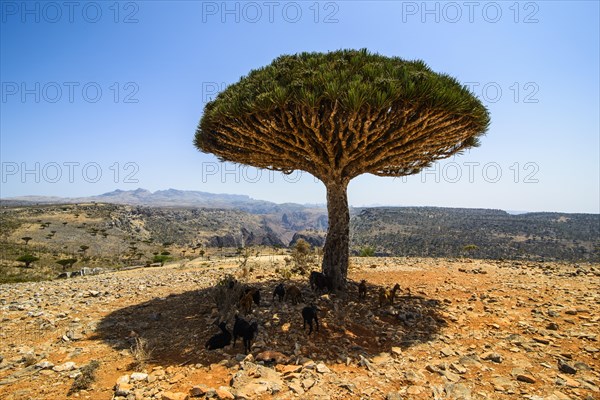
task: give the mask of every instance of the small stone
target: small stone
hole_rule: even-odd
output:
[[[536,381],[532,376],[524,374],[519,374],[515,377],[518,381],[527,383],[534,384]]]
[[[148,374],[146,373],[134,372],[136,373],[132,373],[130,377],[132,381],[143,381],[147,380],[148,376]]]
[[[565,394],[559,391],[555,391],[554,390],[553,395],[557,400],[571,400],[571,398]]]
[[[460,376],[450,371],[442,371],[442,376],[443,376],[447,379],[452,382],[457,382],[461,379]]]
[[[442,370],[438,367],[434,365],[430,364],[426,366],[425,369],[430,372],[435,373],[441,374],[442,372]]]
[[[339,384],[339,387],[343,388],[347,390],[351,393],[354,393],[356,389],[356,385],[352,383],[346,382]]]
[[[558,363],[558,367],[561,372],[569,374],[574,374],[578,371],[574,367],[566,363],[559,361]]]
[[[198,385],[196,385],[190,389],[190,396],[195,397],[201,397],[205,395],[208,391],[209,389],[206,385],[202,384]]]
[[[496,376],[491,379],[491,383],[493,384],[494,388],[495,391],[504,392],[513,387],[513,382],[509,379],[505,377],[501,376]]]
[[[229,390],[229,388],[222,386],[215,390],[217,391],[216,392],[218,399],[225,400],[231,399],[231,400],[235,399],[235,397]]]
[[[286,365],[278,364],[275,369],[283,375],[287,375],[293,373],[299,372],[302,370],[302,366],[298,365]]]
[[[444,388],[444,390],[448,396],[450,398],[458,400],[471,400],[471,390],[465,385],[461,383],[448,383]]]
[[[456,354],[454,350],[453,351],[450,347],[446,347],[440,350],[441,354],[445,357],[449,357],[454,355]]]
[[[128,383],[120,383],[115,386],[115,395],[118,396],[124,396],[124,397],[128,396],[132,389],[133,389],[133,385],[132,385]]]
[[[316,380],[312,379],[308,378],[309,379],[305,379],[302,381],[302,385],[305,390],[308,390],[314,386],[316,382],[314,381]]]
[[[550,344],[550,340],[542,337],[534,337],[533,340],[538,343],[546,345]]]
[[[502,363],[503,359],[501,355],[497,353],[491,352],[487,352],[489,353],[485,353],[480,357],[484,360],[487,360],[492,361],[496,363]]]
[[[562,375],[558,375],[557,382],[557,383],[561,385],[565,385],[572,388],[577,388],[581,386],[581,384],[577,381],[573,379],[568,376]]]
[[[181,392],[173,392],[167,391],[162,393],[162,395],[161,400],[186,400],[190,397],[186,394]]]
[[[410,395],[418,395],[424,391],[426,389],[422,386],[417,385],[413,386],[409,386],[406,392]]]
[[[386,396],[386,400],[402,400],[402,397],[399,392],[389,392]]]
[[[408,370],[403,373],[404,381],[409,384],[412,385],[417,385],[417,384],[425,381],[426,379],[422,373],[416,371]]]
[[[303,395],[305,392],[303,388],[301,387],[299,383],[295,382],[292,382],[288,384],[288,387],[295,393],[299,395]]]
[[[181,373],[177,374],[169,379],[169,383],[173,384],[185,378],[186,377],[182,374]]]
[[[467,370],[463,365],[457,363],[453,363],[450,365],[450,369],[459,374],[464,374],[468,371]]]
[[[52,369],[57,372],[63,372],[70,371],[76,369],[76,365],[74,362],[70,361],[68,362],[64,362],[66,363],[56,366],[55,365]]]
[[[273,351],[265,351],[260,353],[255,357],[256,361],[270,362],[274,362],[278,364],[284,364],[288,362],[288,357],[283,354],[279,352]]]
[[[582,362],[577,362],[573,365],[576,370],[582,370],[587,371],[591,370],[591,367],[586,364]]]
[[[546,327],[546,329],[550,330],[557,331],[559,328],[558,324],[557,324],[553,322],[549,324]]]
[[[47,369],[51,369],[55,366],[54,365],[52,362],[45,360],[43,360],[39,362],[34,366],[42,370]]]
[[[329,368],[323,363],[318,363],[316,367],[317,372],[322,373],[329,373],[331,372]]]

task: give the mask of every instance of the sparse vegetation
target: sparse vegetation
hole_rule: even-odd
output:
[[[99,368],[100,364],[97,360],[92,360],[87,364],[80,369],[80,375],[77,376],[67,394],[69,396],[70,396],[80,391],[89,389],[96,379],[96,370]]]
[[[134,342],[130,349],[131,354],[134,359],[133,365],[131,366],[133,370],[138,371],[142,371],[146,367],[147,363],[151,360],[152,356],[152,349],[150,348],[147,340],[141,337],[135,337]]]
[[[367,245],[361,248],[359,254],[360,257],[373,257],[375,254],[375,248]]]
[[[294,262],[294,268],[292,272],[302,275],[305,275],[307,271],[308,265],[312,260],[311,253],[311,245],[303,239],[299,239],[296,243],[292,251],[292,258]]]
[[[152,260],[153,263],[160,263],[161,266],[163,266],[165,262],[170,261],[172,258],[168,255],[161,254],[159,255],[155,255]]]

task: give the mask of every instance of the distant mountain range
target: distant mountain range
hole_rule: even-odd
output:
[[[90,239],[88,245],[100,246],[95,251],[98,255],[119,253],[118,245],[136,240],[152,240],[156,243],[172,242],[184,248],[199,244],[209,247],[242,247],[246,245],[289,246],[302,238],[317,248],[323,245],[328,224],[327,211],[324,206],[305,205],[289,203],[281,204],[256,199],[243,195],[219,194],[171,189],[152,192],[142,189],[128,191],[118,190],[92,197],[70,198],[27,196],[0,200],[0,235],[11,239],[0,247],[15,246],[26,236],[33,237],[33,243],[58,246],[51,251],[74,245],[69,238],[80,240],[82,230],[87,230],[92,237],[100,232],[108,234],[109,239],[102,241]],[[498,259],[531,258],[535,259],[600,261],[600,214],[536,213],[510,213],[499,210],[424,207],[365,207],[350,209],[351,250],[355,255],[368,249],[378,255],[454,257],[459,256]],[[54,224],[48,238],[45,222]],[[158,250],[146,242],[145,247],[146,252]]]
[[[154,192],[141,188],[127,191],[118,189],[111,192],[89,197],[68,198],[48,196],[24,196],[7,198],[0,200],[3,205],[13,205],[23,203],[52,204],[68,204],[94,202],[161,207],[190,207],[236,209],[245,211],[255,214],[268,214],[286,211],[301,210],[307,208],[324,208],[324,206],[308,206],[292,203],[279,204],[267,201],[253,199],[246,195],[224,194],[216,194],[199,191],[190,191],[173,189],[159,190]]]

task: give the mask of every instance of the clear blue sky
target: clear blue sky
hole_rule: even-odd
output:
[[[492,208],[531,211],[600,212],[599,1],[479,2],[375,2],[371,1],[325,2],[243,2],[191,1],[72,2],[26,2],[1,0],[0,4],[1,158],[2,165],[1,196],[39,195],[82,196],[141,187],[154,191],[169,188],[243,194],[276,202],[325,203],[324,186],[306,173],[288,176],[218,163],[215,157],[198,152],[191,143],[205,103],[221,87],[268,63],[281,54],[363,47],[385,55],[424,60],[434,70],[451,74],[470,86],[489,108],[493,123],[480,148],[441,162],[433,169],[405,179],[361,175],[350,184],[349,200],[352,205],[403,205]]]

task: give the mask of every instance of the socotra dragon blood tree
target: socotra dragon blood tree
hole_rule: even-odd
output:
[[[306,53],[280,56],[269,65],[255,70],[228,87],[206,106],[195,135],[194,145],[201,151],[215,154],[219,159],[287,173],[297,170],[306,171],[321,180],[326,187],[329,223],[322,266],[323,272],[332,280],[335,290],[345,290],[349,257],[349,211],[347,199],[347,187],[350,180],[362,174],[398,177],[417,173],[434,162],[478,145],[478,138],[486,132],[490,119],[487,109],[466,87],[450,76],[433,72],[423,61],[411,61],[371,53],[364,50],[342,50],[325,53]]]

